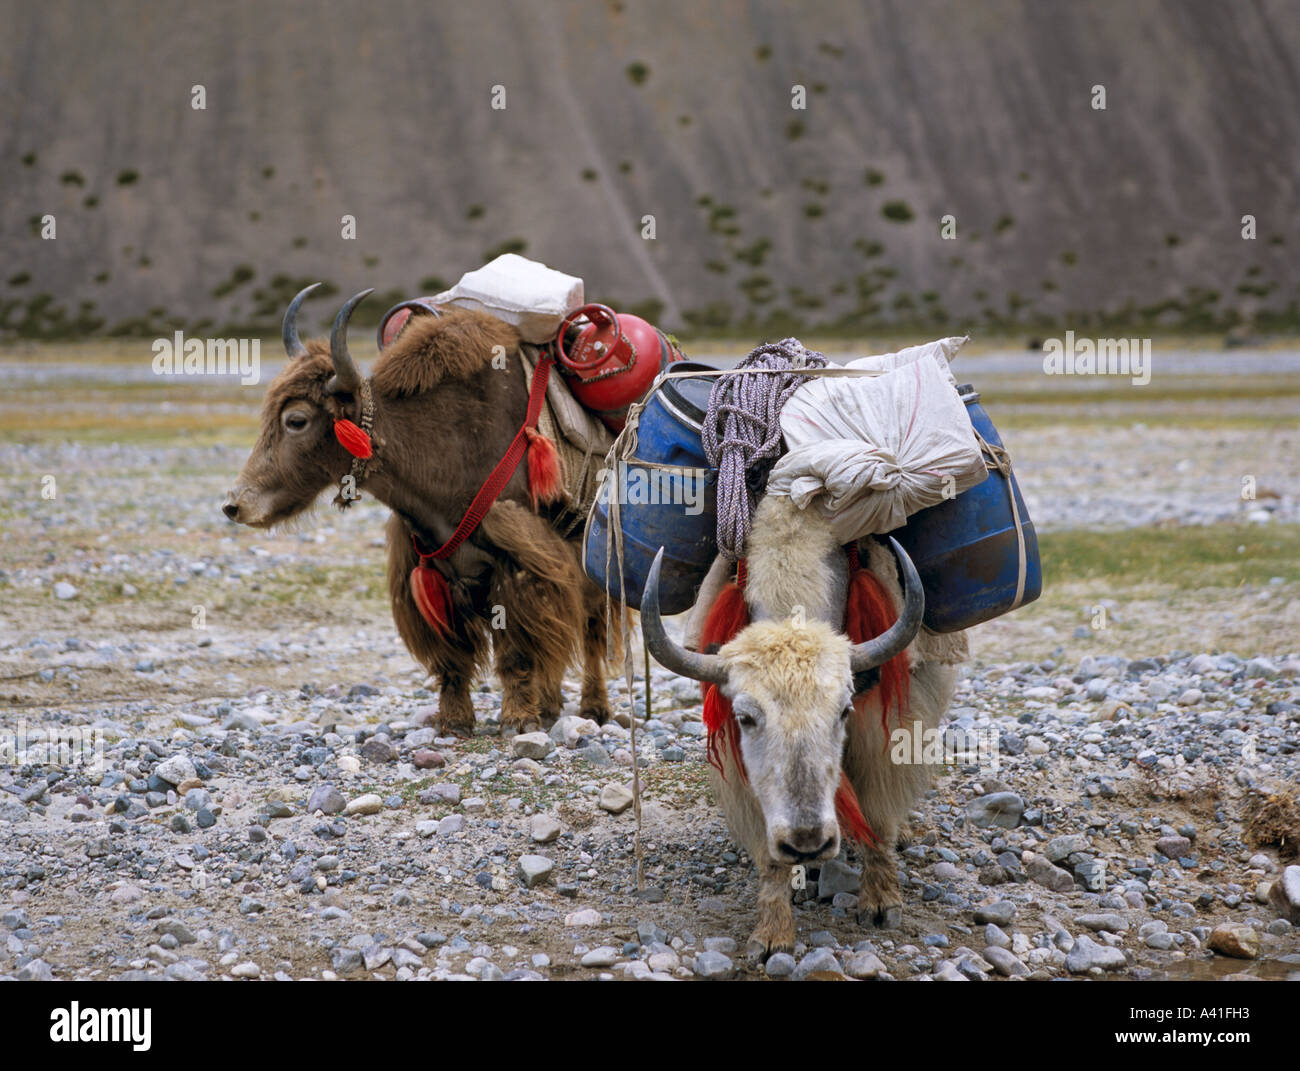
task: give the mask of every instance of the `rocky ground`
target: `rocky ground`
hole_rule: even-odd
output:
[[[0,911],[5,940],[0,975],[22,978],[807,978],[1300,977],[1300,819],[1294,793],[1300,771],[1300,649],[1293,628],[1300,585],[1289,565],[1275,575],[1218,577],[1201,591],[1154,587],[1137,594],[1112,575],[1063,581],[1017,615],[977,628],[950,722],[997,740],[997,767],[947,765],[913,816],[912,843],[900,853],[905,917],[898,931],[863,931],[854,920],[853,852],[823,867],[796,896],[799,946],[760,965],[744,959],[757,888],[752,862],[734,846],[709,792],[697,688],[654,669],[651,716],[636,732],[643,803],[638,884],[627,695],[614,683],[621,719],[602,727],[576,717],[576,681],[568,713],[546,734],[503,739],[494,680],[477,692],[478,733],[470,742],[439,738],[428,724],[437,700],[395,636],[382,595],[381,509],[370,503],[291,533],[254,533],[225,524],[216,507],[247,446],[163,438],[76,441],[33,432],[0,443],[5,538],[0,556]],[[1169,536],[1149,498],[1158,485],[1174,520],[1288,532],[1298,501],[1279,428],[1237,427],[1231,477],[1214,482],[1215,443],[1193,428],[1128,433],[1108,464],[1084,467],[1066,430],[1027,423],[1008,438],[1040,528],[1073,531],[1079,501],[1109,502],[1107,521]],[[77,745],[103,737],[102,763],[46,762],[50,729]],[[1234,488],[1243,465],[1277,496],[1253,519]],[[1199,642],[1215,614],[1252,624],[1229,644]],[[1111,608],[1112,629],[1096,632],[1096,602]],[[639,677],[631,701],[643,714],[645,681]],[[54,476],[58,494],[42,498],[43,477]],[[1177,474],[1187,457],[1206,475]]]

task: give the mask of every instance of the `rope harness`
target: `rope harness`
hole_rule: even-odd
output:
[[[823,368],[829,363],[824,354],[807,350],[796,338],[787,338],[779,342],[760,345],[737,365],[735,371],[762,369],[783,374],[720,376],[710,393],[706,416],[701,429],[703,449],[710,464],[718,469],[717,500],[717,547],[728,560],[741,559],[752,525],[752,515],[769,473],[782,450],[780,414],[787,400],[806,380],[798,371],[808,368]]]

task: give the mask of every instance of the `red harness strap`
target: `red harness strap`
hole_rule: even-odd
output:
[[[482,485],[453,534],[441,547],[429,553],[424,552],[413,534],[413,544],[421,559],[445,560],[450,557],[477,527],[508,482],[524,456],[530,441],[529,431],[534,429],[539,418],[553,361],[549,353],[543,353],[538,361],[532,381],[525,421],[501,459]]]
[[[440,547],[431,552],[425,552],[414,532],[411,537],[413,546],[419,557],[419,564],[412,570],[409,580],[413,601],[424,620],[440,635],[446,635],[452,628],[452,593],[447,578],[431,564],[433,560],[444,560],[450,557],[478,526],[509,481],[527,452],[529,456],[529,482],[535,508],[538,497],[549,501],[559,492],[558,459],[553,444],[535,429],[544,400],[553,358],[544,352],[540,357],[533,375],[525,421],[502,457],[479,490],[451,537]]]

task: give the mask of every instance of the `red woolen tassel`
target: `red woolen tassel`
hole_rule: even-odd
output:
[[[345,419],[335,420],[334,431],[337,439],[344,448],[355,457],[362,459],[368,459],[372,456],[373,450],[370,436],[362,429],[351,421]]]
[[[846,773],[842,772],[840,782],[835,795],[836,812],[842,835],[865,846],[877,846],[879,841],[865,819],[852,786]]]
[[[423,618],[440,635],[446,635],[451,629],[452,606],[450,587],[445,577],[438,570],[421,565],[414,568],[410,575],[410,586],[413,599]]]
[[[720,693],[715,685],[704,683],[702,689],[704,702],[703,719],[708,732],[706,752],[707,761],[723,774],[721,746],[729,744],[737,767],[743,780],[747,779],[739,744],[739,727],[736,723],[730,702]],[[708,613],[699,638],[699,648],[703,651],[715,650],[735,637],[750,621],[742,586],[732,581],[720,591]],[[738,572],[743,576],[744,560],[738,563]]]
[[[891,599],[878,579],[866,569],[857,568],[851,575],[847,600],[845,619],[846,632],[853,643],[862,643],[881,635],[893,624],[897,617]],[[879,689],[882,711],[882,726],[888,735],[888,722],[891,709],[901,712],[908,700],[910,678],[907,654],[903,652],[880,667]]]
[[[739,730],[730,701],[720,693],[716,685],[709,684],[706,688],[703,710],[703,720],[707,731],[706,756],[709,763],[725,778],[721,748],[728,745],[742,781],[748,781],[739,740]]]
[[[559,454],[555,444],[547,437],[532,427],[524,429],[529,443],[527,451],[528,479],[533,508],[536,512],[539,503],[550,503],[560,500],[564,495]]]

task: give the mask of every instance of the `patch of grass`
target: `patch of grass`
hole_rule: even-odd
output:
[[[911,221],[915,218],[913,210],[906,202],[899,200],[892,200],[882,205],[881,214],[887,220],[897,223],[906,223]]]
[[[116,181],[119,186],[127,186],[135,184],[139,179],[139,173],[134,169],[125,169],[117,174]]]
[[[1235,588],[1245,584],[1264,585],[1277,575],[1289,583],[1300,581],[1300,525],[1199,525],[1160,529],[1138,528],[1109,531],[1076,529],[1038,534],[1044,569],[1044,587],[1063,581],[1107,578],[1118,583],[1129,581],[1173,585],[1185,588],[1210,587]]]
[[[647,81],[650,74],[650,69],[644,62],[636,61],[626,67],[625,72],[629,80],[635,85],[642,85]]]

